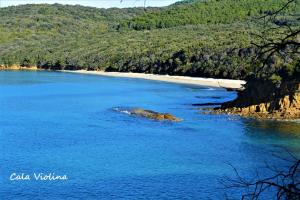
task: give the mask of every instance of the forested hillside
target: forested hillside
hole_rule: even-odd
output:
[[[268,0],[264,1],[260,0],[240,0],[236,1],[230,0],[222,0],[220,1],[187,1],[184,3],[174,5],[158,11],[147,12],[147,13],[134,17],[124,22],[120,27],[125,27],[132,28],[137,30],[159,28],[164,28],[175,27],[185,25],[212,24],[227,24],[239,21],[244,21],[272,11],[273,10],[278,10],[287,0],[282,0],[272,1]],[[287,13],[291,13],[300,9],[298,4],[298,7],[291,7],[287,10],[284,11]]]
[[[35,66],[48,69],[80,69],[118,71],[126,71],[197,76],[231,78],[244,78],[252,72],[250,62],[255,50],[250,43],[260,40],[252,34],[260,33],[264,25],[254,18],[261,14],[271,12],[283,5],[286,0],[275,1],[271,0],[225,0],[221,1],[213,0],[206,1],[196,0],[182,2],[163,8],[100,9],[80,6],[71,6],[55,4],[28,5],[0,8],[0,65],[7,66],[15,65],[28,66]],[[299,26],[300,8],[299,1],[281,17],[281,21],[275,21],[270,23],[288,23],[292,26]]]

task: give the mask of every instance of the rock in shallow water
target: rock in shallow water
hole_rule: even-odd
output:
[[[179,118],[178,118],[173,115],[169,113],[161,113],[149,110],[147,110],[139,108],[136,108],[132,109],[115,109],[118,111],[132,115],[133,115],[150,119],[161,121],[168,121],[179,122],[183,120]]]

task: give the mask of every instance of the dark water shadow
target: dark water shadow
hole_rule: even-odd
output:
[[[288,151],[295,155],[300,156],[300,123],[296,122],[286,121],[279,121],[257,120],[250,120],[245,119],[243,120],[245,135],[253,144],[256,143],[264,145],[270,145],[274,148],[281,149],[281,152]]]
[[[221,103],[214,103],[208,102],[210,103],[197,103],[191,105],[193,106],[219,106],[223,104]]]
[[[261,135],[275,135],[281,137],[287,137],[287,136],[291,137],[295,137],[300,139],[300,122],[287,121],[283,121],[263,120],[257,120],[251,119],[249,120],[244,120],[244,124],[246,129],[248,133],[252,135],[253,132],[257,133]]]

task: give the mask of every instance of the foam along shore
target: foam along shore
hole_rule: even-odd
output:
[[[221,79],[205,78],[196,77],[178,76],[163,75],[149,74],[139,73],[111,72],[98,71],[76,70],[77,71],[69,70],[61,70],[61,72],[75,73],[84,74],[88,74],[104,76],[116,77],[133,78],[146,79],[148,80],[161,81],[173,83],[185,84],[203,86],[214,87],[232,89],[242,89],[244,84],[247,82],[240,80]]]

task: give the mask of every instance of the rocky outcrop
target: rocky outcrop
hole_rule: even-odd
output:
[[[12,65],[10,66],[0,65],[0,70],[38,70],[38,67],[36,66],[28,66]]]
[[[139,116],[137,117],[142,117],[155,120],[162,121],[168,121],[179,122],[183,120],[179,118],[178,118],[173,115],[169,113],[161,113],[149,110],[141,109],[142,108],[126,109],[121,109],[117,108],[115,110],[132,115]]]
[[[240,91],[236,100],[222,104],[221,108],[214,109],[214,113],[219,113],[236,114],[247,117],[263,118],[268,119],[300,119],[300,82],[296,80],[284,81],[281,85],[276,85],[270,82],[264,81],[252,81],[247,84],[244,91]]]

